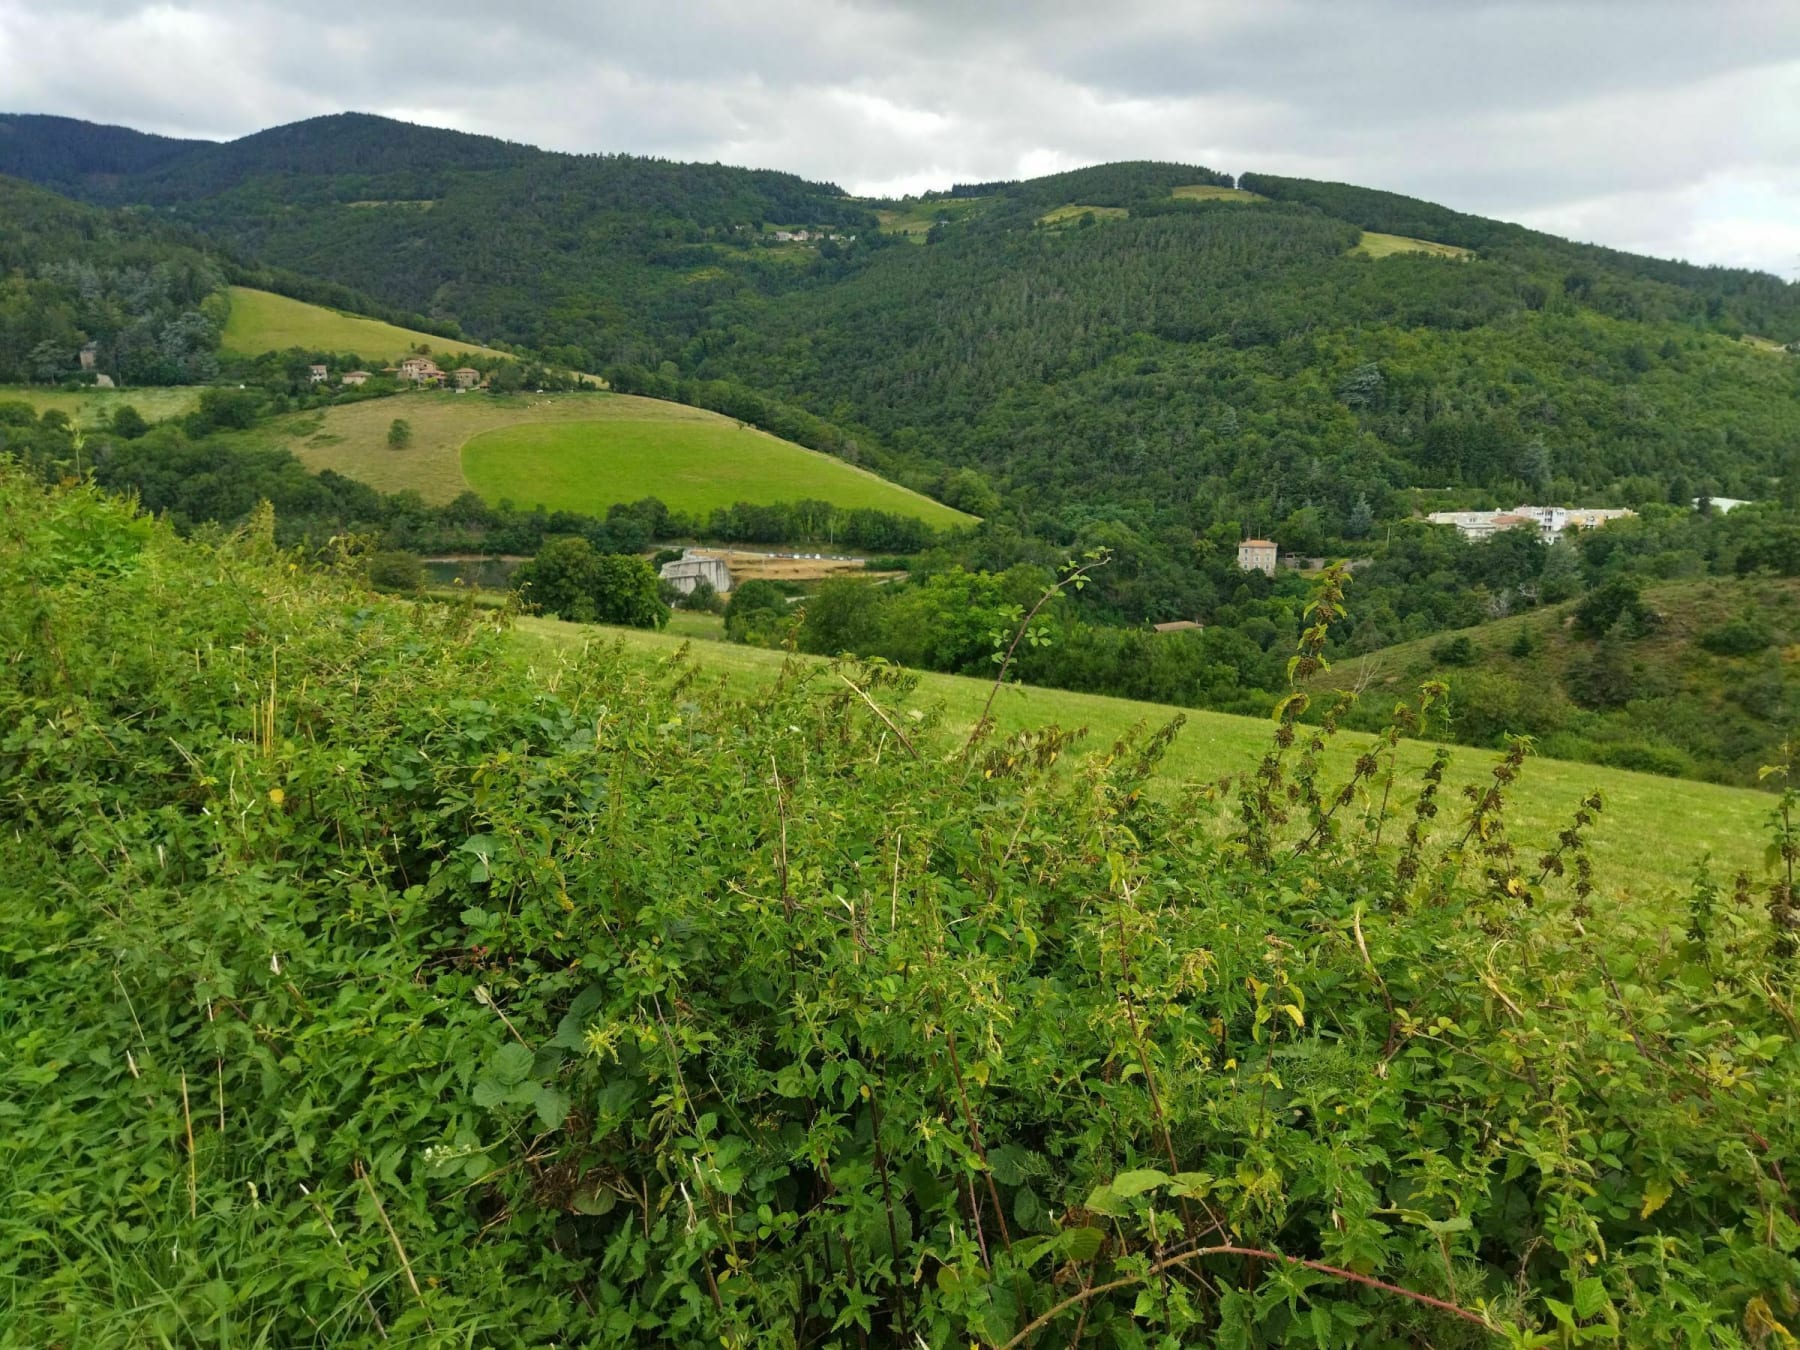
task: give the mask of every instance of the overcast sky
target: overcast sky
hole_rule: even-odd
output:
[[[273,0],[0,0],[0,110],[58,113],[184,136],[224,138],[326,112],[359,109],[569,150],[631,152],[790,170],[868,194],[905,192],[1130,158],[1151,158],[1353,181],[1636,251],[1800,273],[1800,0],[1191,0],[1187,3],[1101,0],[438,0],[422,5],[324,6]]]

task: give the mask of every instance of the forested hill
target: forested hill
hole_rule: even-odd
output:
[[[528,347],[569,368],[605,371],[618,387],[737,411],[770,396],[842,429],[834,442],[992,522],[981,562],[1044,561],[1074,545],[1108,545],[1117,563],[1097,592],[1130,618],[1184,618],[1217,600],[1197,589],[1195,561],[1212,531],[1270,533],[1289,554],[1357,553],[1381,526],[1423,506],[1551,500],[1635,506],[1707,496],[1800,496],[1793,428],[1800,381],[1800,287],[1765,274],[1640,258],[1365,188],[1167,163],[1116,163],[1020,182],[966,184],[934,197],[865,202],[789,174],[614,155],[568,155],[363,115],[341,115],[180,150],[54,119],[0,118],[0,163],[112,203],[140,203],[241,257],[364,293],[427,324]]]
[[[13,172],[113,205],[149,204],[266,264],[349,286],[388,306],[459,324],[464,331],[547,350],[570,367],[593,368],[601,361],[654,359],[698,330],[711,303],[743,283],[775,286],[802,279],[800,268],[749,250],[766,225],[804,226],[848,235],[873,233],[876,217],[833,185],[811,183],[791,174],[618,155],[569,155],[362,114],[341,114],[280,127],[224,144],[199,143],[130,174],[109,172],[118,161],[62,120],[0,117],[0,173]]]
[[[88,207],[14,179],[0,177],[0,380],[57,380],[77,370],[82,346],[94,343],[95,369],[132,384],[183,383],[210,378],[216,371],[215,352],[223,312],[208,302],[225,285],[225,267],[197,241],[152,218]]]
[[[95,124],[71,118],[31,114],[0,114],[0,174],[18,177],[74,195],[98,195],[120,180],[132,181],[174,159],[208,146],[208,142],[165,137],[116,126]]]

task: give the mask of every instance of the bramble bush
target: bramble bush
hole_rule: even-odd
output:
[[[0,468],[0,1077],[0,1295],[10,1343],[941,1345],[1791,1345],[1797,1309],[1797,1154],[1792,795],[1777,810],[1774,888],[1700,879],[1674,910],[1612,894],[1585,859],[1599,799],[1537,849],[1508,835],[1506,799],[1530,761],[1516,742],[1467,801],[1441,789],[1444,758],[1409,782],[1393,751],[1443,697],[1431,686],[1339,782],[1324,771],[1333,722],[1303,726],[1304,694],[1282,702],[1264,762],[1232,783],[1153,792],[1155,765],[1180,722],[1081,754],[1073,732],[948,736],[892,666],[791,663],[774,687],[735,697],[683,656],[655,663],[598,640],[572,658],[525,657],[490,614],[381,599],[277,552],[266,511],[230,540],[186,543],[85,486],[47,492]],[[1292,673],[1306,678],[1341,600],[1328,574]]]

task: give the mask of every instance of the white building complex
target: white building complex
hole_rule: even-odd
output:
[[[1521,505],[1508,511],[1460,511],[1431,513],[1426,518],[1430,523],[1455,526],[1466,538],[1476,541],[1483,540],[1502,530],[1524,527],[1536,528],[1544,542],[1551,542],[1567,530],[1596,528],[1610,520],[1633,517],[1636,513],[1626,508],[1571,508],[1548,506]]]

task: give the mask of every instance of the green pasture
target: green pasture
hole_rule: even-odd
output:
[[[1350,251],[1358,255],[1379,258],[1408,253],[1419,253],[1452,258],[1465,258],[1473,256],[1472,251],[1461,247],[1396,235],[1364,231],[1357,245]]]
[[[1096,219],[1122,219],[1129,215],[1127,208],[1074,204],[1067,204],[1046,213],[1037,218],[1040,225],[1055,226],[1076,221],[1089,214]]]
[[[129,405],[148,421],[153,422],[183,415],[197,407],[201,389],[195,386],[96,389],[89,387],[73,390],[24,385],[0,385],[0,402],[21,401],[30,404],[38,414],[52,410],[62,411],[83,428],[95,428],[107,425],[118,408]]]
[[[309,350],[356,353],[366,359],[396,360],[422,347],[442,356],[469,353],[497,356],[502,353],[464,341],[453,340],[314,305],[269,292],[236,286],[229,288],[230,311],[221,342],[223,349],[244,355],[298,348]]]
[[[705,510],[739,501],[768,502],[808,498],[917,516],[940,528],[970,522],[970,517],[826,455],[802,448],[710,411],[661,400],[601,391],[496,397],[485,393],[422,390],[283,417],[242,437],[245,443],[267,444],[271,436],[315,471],[329,469],[387,492],[416,491],[429,503],[442,504],[471,489],[490,499],[602,512],[609,503],[655,495],[679,510]],[[412,429],[405,448],[389,448],[388,429],[396,418]]]
[[[1176,185],[1171,191],[1171,196],[1180,199],[1233,201],[1238,202],[1261,202],[1269,200],[1260,194],[1241,189],[1213,184]]]
[[[601,514],[612,504],[655,495],[676,511],[703,513],[738,502],[769,503],[806,499],[825,500],[845,509],[870,508],[913,516],[941,528],[969,522],[970,517],[822,453],[809,450],[719,416],[708,420],[610,420],[585,422],[528,422],[475,434],[462,447],[462,471],[471,487],[488,500]]]
[[[1710,855],[1717,877],[1727,878],[1741,867],[1762,876],[1767,820],[1776,802],[1766,793],[1534,757],[1526,767],[1506,816],[1513,840],[1528,859],[1553,846],[1585,794],[1598,788],[1606,806],[1591,837],[1594,862],[1604,891],[1619,898],[1661,902],[1684,890],[1698,860]],[[1177,715],[1188,719],[1160,769],[1162,784],[1171,792],[1251,768],[1270,745],[1271,723],[1265,720],[1022,685],[1002,687],[993,705],[1002,732],[1052,725],[1087,728],[1089,750],[1103,750],[1131,727],[1158,728]],[[705,640],[686,634],[577,625],[537,617],[518,621],[519,641],[526,651],[554,661],[590,642],[619,642],[651,659],[667,660],[692,640],[691,655],[703,671],[747,692],[774,679],[786,658],[782,652]],[[989,694],[992,683],[971,678],[923,673],[912,703],[921,710],[941,706],[947,747],[967,735]],[[1440,799],[1442,828],[1454,828],[1464,815],[1462,788],[1487,781],[1498,753],[1458,746]],[[1404,776],[1428,764],[1433,746],[1408,740],[1401,745],[1402,780],[1394,789],[1408,805],[1416,794],[1416,780]],[[1352,759],[1373,738],[1348,731],[1339,735],[1328,758],[1335,784],[1344,781]]]

